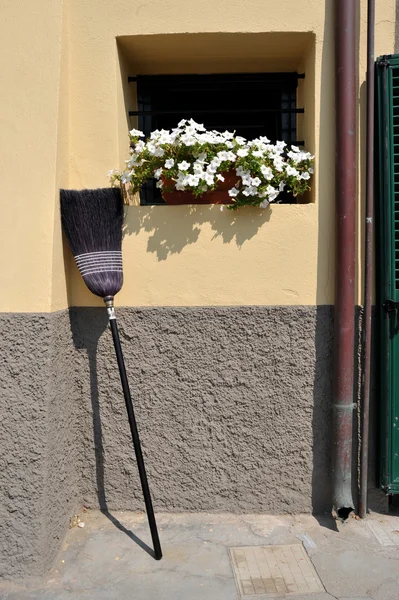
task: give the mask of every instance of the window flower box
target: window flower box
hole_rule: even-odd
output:
[[[266,207],[277,200],[283,190],[296,196],[301,195],[309,189],[309,181],[313,172],[313,156],[293,145],[288,151],[285,142],[272,143],[264,136],[248,141],[232,132],[208,131],[201,125],[192,120],[182,120],[173,131],[154,131],[146,141],[140,140],[145,135],[137,130],[130,131],[131,155],[124,172],[114,171],[109,172],[112,184],[118,183],[127,187],[132,194],[137,193],[145,182],[154,176],[157,181],[157,187],[161,188],[163,197],[168,204],[226,204],[227,208],[235,210],[244,205]]]

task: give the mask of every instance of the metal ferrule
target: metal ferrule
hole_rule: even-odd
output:
[[[114,307],[107,307],[107,311],[109,320],[114,320],[116,319]]]
[[[112,296],[107,296],[103,298],[104,302],[106,307],[109,308],[114,306],[114,297]]]
[[[104,299],[105,305],[107,309],[108,317],[110,321],[116,319],[114,307],[114,297],[112,296],[105,296]]]

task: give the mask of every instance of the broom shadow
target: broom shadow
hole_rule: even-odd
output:
[[[75,347],[79,349],[85,348],[87,352],[90,376],[90,395],[92,411],[92,419],[95,455],[96,481],[96,490],[99,507],[102,514],[109,519],[116,528],[124,533],[142,549],[148,553],[151,557],[155,558],[154,550],[130,530],[125,527],[109,510],[106,497],[105,484],[104,451],[97,371],[97,359],[98,341],[108,325],[108,320],[104,309],[84,309],[70,309],[70,321]]]

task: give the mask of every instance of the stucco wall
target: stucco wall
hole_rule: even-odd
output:
[[[53,279],[53,254],[62,252],[61,235],[54,239],[54,221],[59,222],[59,197],[56,164],[57,155],[61,147],[59,132],[59,99],[63,84],[61,80],[61,65],[63,14],[63,4],[61,0],[39,0],[30,3],[5,0],[0,6],[0,69],[2,76],[0,95],[0,168],[1,172],[0,267],[4,289],[0,303],[0,311],[21,312],[50,311],[52,306]],[[55,277],[59,301],[64,307],[67,303],[66,282],[62,262],[60,262]]]
[[[299,11],[295,0],[278,3],[253,0],[243,3],[238,0],[181,4],[180,0],[154,1],[133,8],[128,0],[119,0],[117,5],[102,0],[100,10],[97,2],[70,2],[71,88],[78,94],[79,102],[72,102],[70,116],[72,159],[69,185],[81,188],[107,184],[106,174],[111,167],[121,166],[127,154],[126,140],[128,100],[122,93],[121,72],[176,72],[231,70],[242,53],[238,66],[246,71],[252,63],[257,68],[292,69],[305,70],[306,82],[304,128],[307,147],[316,154],[316,173],[313,183],[315,203],[302,206],[275,206],[266,218],[259,216],[259,211],[244,211],[235,217],[220,212],[218,207],[188,209],[184,207],[129,207],[127,216],[128,230],[124,240],[125,284],[118,301],[121,306],[208,305],[306,305],[331,304],[334,300],[334,86],[333,1],[306,0]],[[377,0],[376,54],[394,51],[395,3],[391,0]],[[359,17],[359,98],[363,108],[366,59],[366,2],[361,2]],[[95,305],[99,302],[88,293],[72,264],[70,287],[72,305]],[[211,47],[212,53],[199,49],[194,41],[189,42],[190,36],[211,36],[203,46]],[[305,35],[305,41],[277,41],[279,34]],[[364,145],[364,108],[359,109],[359,139]],[[184,52],[177,52],[175,37],[185,36]],[[359,206],[362,200],[364,172],[359,174]],[[358,271],[358,302],[361,295],[361,267]],[[251,34],[255,35],[252,45],[246,40]]]
[[[0,577],[18,577],[43,574],[48,570],[63,538],[69,518],[81,501],[78,484],[79,474],[77,468],[80,442],[79,421],[80,396],[78,387],[73,384],[74,368],[74,350],[67,311],[51,314],[0,314],[0,333],[2,357],[0,372],[0,438],[1,442],[0,465]]]
[[[155,503],[158,510],[217,511],[282,513],[320,512],[330,507],[329,480],[329,439],[332,344],[332,312],[330,307],[237,307],[221,308],[160,308],[120,310],[121,336]],[[91,435],[86,435],[83,488],[85,501],[91,505],[106,502],[109,508],[143,508],[124,403],[109,330],[102,334],[106,321],[100,309],[73,309],[71,315],[75,343],[80,349],[75,359],[82,385],[82,411],[85,415],[84,431],[90,432],[93,428],[101,442],[94,453]]]

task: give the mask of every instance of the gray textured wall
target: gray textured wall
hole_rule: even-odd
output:
[[[122,342],[156,510],[294,513],[329,510],[330,506],[329,464],[332,351],[332,307],[231,307],[227,308],[131,308],[118,310]],[[113,509],[144,509],[111,337],[104,309],[91,308],[46,315],[0,315],[3,361],[0,367],[1,403],[0,452],[0,573],[10,577],[43,573],[52,561],[67,527],[68,519],[79,503]]]
[[[329,431],[331,398],[332,312],[331,307],[232,307],[228,308],[156,308],[119,310],[121,336],[155,503],[158,510],[265,512],[276,513],[321,511],[330,507],[329,464]],[[82,489],[85,502],[91,506],[139,509],[143,506],[111,339],[102,309],[72,309],[70,315],[77,351],[76,370],[82,390],[81,415],[85,441],[82,457]]]
[[[79,434],[77,428],[81,401],[76,386],[70,386],[70,380],[76,378],[73,362],[75,351],[72,341],[68,312],[51,315],[13,314],[0,315],[1,362],[0,369],[0,576],[19,577],[46,572],[60,546],[70,516],[81,501],[78,484],[77,459]]]

